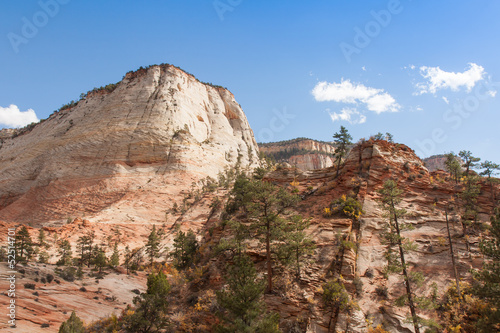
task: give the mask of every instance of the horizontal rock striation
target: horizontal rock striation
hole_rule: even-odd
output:
[[[243,168],[252,168],[258,165],[258,148],[245,115],[231,92],[223,88],[202,83],[193,76],[171,65],[156,65],[149,68],[129,73],[111,90],[94,90],[76,104],[52,114],[48,119],[23,131],[3,131],[0,152],[0,219],[7,221],[40,223],[62,219],[84,213],[94,215],[123,200],[133,198],[139,203],[148,198],[132,194],[146,187],[160,196],[159,187],[166,185],[176,186],[169,194],[174,194],[205,176],[216,177],[218,173],[237,164]]]

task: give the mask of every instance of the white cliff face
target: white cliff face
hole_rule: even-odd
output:
[[[242,168],[252,168],[258,165],[258,148],[245,115],[231,93],[225,89],[204,84],[192,76],[171,65],[163,65],[128,73],[113,92],[93,92],[74,107],[55,113],[28,133],[12,138],[5,138],[0,150],[0,220],[25,222],[40,222],[78,216],[80,212],[97,213],[128,196],[131,190],[146,186],[175,183],[175,189],[168,189],[171,194],[206,176],[216,178],[218,173],[239,163]]]
[[[259,148],[261,152],[263,152],[274,157],[279,161],[284,161],[293,166],[303,171],[316,170],[330,167],[334,165],[334,159],[333,155],[335,151],[334,147],[331,143],[302,138],[293,139],[293,140],[260,144]]]

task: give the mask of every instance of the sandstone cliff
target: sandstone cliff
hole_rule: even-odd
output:
[[[334,161],[333,154],[335,150],[332,143],[303,138],[300,138],[291,140],[278,142],[264,143],[259,144],[260,151],[280,162],[285,162],[304,171],[320,169],[330,167],[332,166]]]
[[[87,214],[96,220],[164,221],[164,212],[181,190],[207,176],[214,177],[225,168],[239,164],[242,168],[255,167],[258,163],[258,148],[245,115],[231,92],[223,88],[202,83],[193,76],[171,65],[157,65],[126,74],[121,82],[109,89],[90,91],[85,98],[54,113],[44,121],[21,130],[3,130],[1,137],[3,142],[0,151],[0,220],[37,224],[58,221]]]
[[[302,199],[294,211],[312,222],[306,232],[312,236],[317,248],[304,267],[299,281],[285,271],[277,269],[275,277],[275,292],[264,296],[270,310],[278,312],[281,318],[281,327],[284,331],[326,333],[330,317],[321,305],[322,285],[337,274],[341,276],[351,297],[360,307],[350,313],[340,312],[337,328],[345,332],[358,333],[366,332],[369,325],[381,325],[391,333],[414,331],[406,320],[408,308],[393,305],[403,289],[402,279],[398,275],[384,276],[385,247],[381,236],[387,221],[380,207],[378,191],[386,179],[394,179],[403,191],[403,200],[399,207],[408,210],[404,220],[412,225],[414,229],[403,231],[403,236],[415,242],[416,248],[407,258],[407,262],[425,277],[424,285],[416,291],[421,295],[430,296],[432,282],[438,289],[438,295],[442,294],[453,278],[446,238],[446,227],[444,208],[462,188],[440,171],[429,173],[419,158],[406,146],[378,140],[369,140],[353,146],[337,178],[335,167],[303,172],[295,168],[282,167],[266,175],[265,179],[286,188],[295,187]],[[229,191],[224,186],[202,194],[198,200],[190,199],[187,209],[180,211],[170,210],[163,227],[167,235],[162,245],[170,246],[176,229],[194,231],[200,243],[200,261],[188,280],[179,285],[179,274],[166,269],[169,277],[177,286],[171,300],[172,324],[181,332],[208,332],[217,321],[211,306],[216,306],[215,292],[224,286],[223,276],[227,261],[213,252],[220,240],[231,236],[231,232],[224,221],[223,208]],[[51,329],[56,328],[67,318],[73,309],[88,322],[123,310],[134,295],[133,289],[145,290],[145,274],[126,276],[122,267],[98,281],[87,276],[80,282],[55,284],[36,280],[52,271],[51,265],[29,264],[19,279],[19,284],[34,283],[37,293],[20,288],[19,292],[27,309],[19,311],[19,327],[29,328],[30,332],[44,332],[40,325],[49,323]],[[93,229],[96,235],[96,243],[104,243],[118,226],[122,234],[119,248],[122,252],[125,246],[136,248],[144,245],[151,229],[149,222],[133,221],[116,209],[117,217],[109,221],[77,219],[61,227],[43,227],[49,240],[68,239],[75,246],[77,238]],[[482,260],[478,247],[482,234],[474,231],[465,237],[458,223],[453,223],[452,235],[460,277],[464,280],[470,279],[470,268],[480,267]],[[344,195],[355,196],[362,204],[364,212],[358,222],[341,215],[325,215],[323,210]],[[491,188],[483,180],[478,201],[480,223],[486,223],[493,206]],[[264,272],[265,250],[251,239],[248,251],[260,272]],[[131,198],[119,207],[131,214],[141,209]],[[344,251],[340,239],[344,237],[357,245]],[[58,257],[54,246],[50,251],[49,263],[54,264]],[[420,316],[431,318],[436,314],[431,311],[419,311]],[[32,237],[36,238],[40,230],[29,228]],[[5,291],[7,281],[2,278],[0,285]],[[1,298],[0,305],[4,306],[7,298]],[[454,213],[449,217],[456,221],[458,216]],[[154,188],[144,187],[145,192]]]

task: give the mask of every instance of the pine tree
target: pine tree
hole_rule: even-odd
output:
[[[399,253],[400,267],[403,273],[405,288],[406,286],[406,295],[411,314],[412,319],[415,330],[415,333],[420,333],[417,314],[411,289],[410,277],[407,268],[405,257],[403,242],[405,240],[401,235],[401,228],[399,219],[405,214],[405,209],[398,209],[397,206],[402,200],[401,195],[403,191],[397,188],[397,184],[392,180],[389,180],[384,183],[384,187],[379,192],[381,195],[381,202],[382,208],[389,214],[389,231],[384,235],[389,246],[388,259],[388,269],[394,271],[396,270],[396,265],[395,260],[398,256],[398,254],[393,253],[391,249],[393,245],[398,247]],[[407,246],[410,244],[404,244]]]
[[[68,240],[63,240],[59,242],[59,246],[58,253],[60,257],[60,258],[56,264],[58,265],[62,265],[66,266],[71,265],[72,261],[72,253],[71,246]]]
[[[461,200],[462,198],[462,205],[463,209],[462,216],[462,223],[464,231],[464,234],[467,238],[467,229],[469,226],[477,223],[478,212],[477,203],[477,199],[480,193],[479,177],[476,175],[471,173],[463,177],[464,181],[464,187],[460,195]],[[468,243],[467,248],[468,250]]]
[[[146,293],[142,293],[141,295],[134,298],[133,302],[136,307],[135,311],[128,319],[126,325],[126,331],[133,333],[140,332],[138,333],[160,332],[167,326],[169,321],[167,316],[168,304],[167,298],[171,288],[164,273],[160,271],[158,274],[153,273],[148,276]]]
[[[474,157],[470,151],[467,151],[463,150],[459,152],[459,156],[464,160],[463,167],[465,167],[466,171],[466,175],[469,175],[469,172],[471,168],[475,168],[480,160],[480,158]]]
[[[486,161],[482,163],[480,167],[484,170],[480,173],[480,175],[489,177],[487,179],[487,180],[490,185],[491,192],[492,194],[492,199],[494,203],[496,199],[496,195],[494,185],[496,183],[498,183],[498,179],[490,177],[497,174],[500,169],[500,165],[492,162],[490,161]]]
[[[461,173],[461,167],[460,163],[458,159],[453,152],[448,153],[450,154],[446,154],[446,159],[445,164],[446,170],[451,174],[449,175],[453,178],[457,184],[459,180]]]
[[[100,247],[95,246],[95,253],[93,262],[95,266],[95,267],[99,269],[99,273],[101,273],[103,268],[107,265],[108,261],[104,250],[102,246]]]
[[[92,262],[92,256],[94,252],[93,249],[95,237],[94,231],[88,231],[84,236],[80,236],[77,241],[77,249],[80,255],[79,261],[81,266],[86,264],[89,268]]]
[[[338,177],[341,162],[342,162],[343,158],[347,155],[348,149],[351,144],[352,137],[344,126],[341,126],[340,131],[333,135],[335,148],[335,152],[334,154],[336,161],[337,168],[336,169],[336,177]]]
[[[322,286],[323,291],[322,296],[322,300],[323,306],[326,311],[330,313],[330,317],[328,327],[328,332],[337,332],[336,328],[338,317],[340,311],[349,311],[355,308],[355,304],[351,301],[343,283],[339,280],[335,279],[327,282]]]
[[[486,259],[481,270],[474,272],[475,284],[474,289],[474,293],[483,300],[487,301],[490,306],[485,309],[485,312],[478,324],[481,332],[494,332],[500,330],[500,205],[495,209],[495,213],[491,220],[491,238],[484,240],[480,243],[480,249],[483,255],[485,255]]]
[[[290,217],[284,234],[283,241],[285,245],[281,246],[277,249],[278,257],[285,258],[286,262],[291,264],[294,266],[297,279],[300,279],[301,275],[301,270],[302,264],[306,262],[306,257],[314,252],[315,245],[312,239],[305,231],[309,226],[309,220],[304,220],[300,215],[295,215]]]
[[[161,238],[159,237],[162,235],[156,232],[156,227],[154,224],[151,232],[148,237],[148,241],[146,245],[145,244],[146,249],[146,253],[148,254],[150,260],[150,264],[153,265],[155,259],[159,257],[160,255],[161,248],[160,247]]]
[[[179,231],[174,239],[173,250],[170,254],[173,258],[175,267],[179,269],[184,269],[190,266],[194,263],[196,254],[199,246],[195,235],[191,229],[186,233]]]
[[[42,229],[40,229],[38,236],[38,246],[44,248],[48,249],[50,248],[50,244],[46,242],[46,238],[45,231]]]
[[[22,226],[16,235],[16,253],[17,251],[16,257],[18,262],[25,262],[30,259],[34,251],[33,246],[33,242],[26,226]]]
[[[130,267],[132,256],[132,251],[130,251],[130,249],[128,245],[127,245],[124,252],[124,264],[126,269],[126,273],[128,276]]]
[[[228,268],[226,279],[228,285],[227,289],[221,290],[216,293],[217,300],[220,306],[226,310],[220,314],[223,324],[218,326],[216,330],[219,332],[229,333],[236,332],[279,332],[278,324],[280,318],[275,314],[265,314],[265,305],[262,300],[263,294],[265,287],[265,282],[257,279],[257,272],[251,259],[245,255],[239,255],[234,257],[234,264]]]
[[[301,199],[296,195],[291,194],[284,189],[263,180],[254,179],[250,180],[244,176],[240,176],[236,181],[233,190],[233,199],[230,204],[236,207],[243,207],[249,218],[249,228],[261,244],[265,244],[266,256],[267,278],[267,292],[272,291],[273,287],[272,281],[274,261],[272,254],[273,250],[272,245],[278,246],[280,242],[287,238],[286,233],[286,229],[287,221],[283,217],[286,210],[296,204]]]
[[[456,286],[458,294],[461,298],[461,292],[460,288],[459,277],[455,260],[455,256],[453,248],[453,246],[450,229],[449,217],[448,213],[452,211],[453,207],[449,206],[445,208],[445,213],[447,232],[449,246],[453,269]]]
[[[119,265],[119,258],[120,258],[118,249],[118,245],[119,244],[115,243],[113,253],[110,259],[110,265],[114,268]]]
[[[61,325],[58,332],[61,333],[84,333],[85,331],[83,323],[80,318],[76,315],[75,311],[72,311],[72,313],[69,319],[61,324]]]

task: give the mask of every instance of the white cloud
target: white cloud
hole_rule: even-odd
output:
[[[353,84],[350,80],[343,80],[339,83],[329,83],[324,81],[317,84],[312,91],[312,93],[316,101],[330,101],[348,104],[357,104],[361,103],[366,105],[367,109],[376,113],[379,114],[383,112],[399,112],[400,106],[393,97],[382,89],[378,89],[364,86],[363,84],[357,83]]]
[[[498,91],[492,90],[491,90],[487,92],[490,96],[494,98],[496,96],[497,92]]]
[[[366,67],[364,66],[363,65],[361,69],[364,71],[366,71]]]
[[[20,111],[16,105],[11,104],[7,107],[0,107],[0,125],[3,125],[7,127],[22,127],[27,125],[33,122],[37,122],[39,121],[34,110],[30,109],[26,111]]]
[[[328,108],[327,110],[333,122],[341,120],[349,122],[351,124],[361,124],[366,122],[366,116],[362,114],[354,108],[344,108],[339,112],[341,113],[331,112]]]
[[[449,103],[448,97],[447,99],[444,95],[442,98],[446,104],[450,104]]]
[[[437,90],[444,89],[450,89],[453,91],[458,91],[461,87],[465,87],[468,92],[475,86],[477,82],[483,79],[486,74],[483,67],[474,63],[469,63],[469,68],[463,72],[447,72],[442,70],[438,67],[432,67],[424,66],[420,67],[420,73],[423,78],[427,79],[427,82],[416,84],[417,91],[415,94],[419,95],[426,93],[430,93],[434,94]]]

